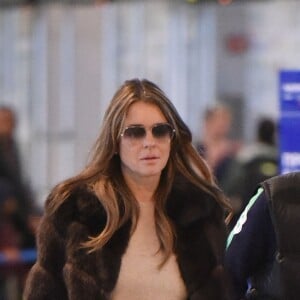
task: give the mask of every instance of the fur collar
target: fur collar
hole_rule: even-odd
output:
[[[213,218],[219,218],[222,213],[222,210],[213,198],[209,194],[182,178],[178,179],[175,179],[174,183],[166,203],[166,212],[171,219],[176,225],[185,227],[186,226],[200,220],[204,221]],[[85,187],[82,187],[75,192],[70,198],[75,198],[75,203],[71,201],[74,205],[76,202],[76,210],[78,210],[78,216],[80,216],[81,221],[85,223],[88,222],[92,227],[96,228],[105,224],[106,220],[105,212],[96,195],[91,191]],[[99,220],[103,221],[99,225]]]
[[[174,182],[173,187],[169,196],[168,197],[166,207],[167,214],[168,214],[175,224],[182,226],[186,226],[200,220],[204,221],[214,216],[217,210],[221,211],[216,202],[211,195],[200,189],[183,178],[176,178]]]

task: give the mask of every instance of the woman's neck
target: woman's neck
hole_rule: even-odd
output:
[[[153,201],[154,199],[153,197],[159,183],[159,178],[143,178],[135,179],[137,178],[127,177],[125,175],[125,181],[138,202],[142,202]]]

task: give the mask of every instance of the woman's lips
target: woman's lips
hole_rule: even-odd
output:
[[[159,158],[155,156],[146,156],[148,157],[143,157],[142,160],[154,160]]]

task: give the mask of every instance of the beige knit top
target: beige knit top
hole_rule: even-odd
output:
[[[187,295],[185,286],[180,274],[175,255],[172,255],[163,267],[159,270],[158,266],[162,258],[162,254],[158,252],[159,247],[159,243],[155,228],[154,215],[154,203],[149,201],[147,202],[140,202],[140,217],[135,231],[129,241],[128,247],[122,259],[120,271],[116,286],[112,294],[111,300],[151,300],[155,299],[166,300],[183,300],[187,299]]]

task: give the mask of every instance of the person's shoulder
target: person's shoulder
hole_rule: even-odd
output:
[[[221,208],[217,201],[211,194],[197,186],[191,182],[181,175],[177,175],[175,179],[170,193],[168,197],[167,204],[167,210],[170,216],[177,220],[181,224],[188,224],[198,220],[204,220],[208,219],[212,220],[217,215],[221,215],[223,213]]]
[[[53,210],[53,213],[49,214],[49,209],[54,203],[55,187],[51,192],[48,197],[46,201],[45,208],[45,213],[49,215],[53,220],[63,220],[66,222],[71,222],[75,220],[82,222],[88,222],[88,220],[92,220],[103,217],[105,213],[103,206],[101,202],[95,193],[91,188],[86,185],[80,185],[70,191],[66,198],[61,202],[55,210]],[[59,196],[56,195],[56,201],[58,200]]]
[[[248,220],[253,220],[258,221],[257,218],[258,215],[264,215],[267,211],[268,213],[268,202],[265,193],[264,189],[261,187],[259,187],[256,192],[250,199],[247,205],[242,213],[239,221],[243,223]]]
[[[264,190],[261,186],[250,200],[234,226],[228,237],[227,244],[228,248],[235,236],[248,236],[246,235],[252,236],[252,234],[256,232],[259,233],[263,226],[265,221],[269,217],[269,212],[268,203],[264,191]]]

